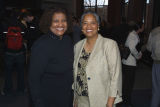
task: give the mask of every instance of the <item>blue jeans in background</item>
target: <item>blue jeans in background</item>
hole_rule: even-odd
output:
[[[154,63],[152,69],[152,96],[151,107],[160,107],[160,64],[158,64]]]
[[[25,85],[24,84],[24,74],[25,60],[26,58],[24,52],[20,53],[5,53],[4,62],[5,60],[4,64],[5,62],[5,81],[4,92],[7,93],[13,91],[13,84],[12,75],[13,71],[16,71],[17,73],[17,91],[22,92],[24,92]]]

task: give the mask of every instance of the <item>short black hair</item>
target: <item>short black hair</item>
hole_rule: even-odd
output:
[[[19,17],[20,20],[22,20],[27,17],[30,16],[34,16],[29,12],[22,12]]]
[[[72,18],[72,22],[73,21],[77,23],[79,22],[79,19],[75,16],[73,16]]]
[[[136,31],[141,28],[142,28],[142,25],[145,24],[141,21],[137,22],[131,21],[129,24],[129,31],[135,30]]]

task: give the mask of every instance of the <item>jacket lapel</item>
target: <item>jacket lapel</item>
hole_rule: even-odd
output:
[[[75,73],[75,76],[77,76],[78,64],[81,53],[83,49],[84,45],[86,41],[86,39],[84,39],[82,43],[78,46],[76,47],[77,49],[75,50],[79,52],[75,52],[78,54],[75,56],[75,66],[74,64],[75,71],[74,69]]]
[[[99,34],[93,49],[90,56],[88,60],[88,62],[87,67],[91,61],[98,51],[99,47],[98,48],[100,41],[101,43],[101,38],[103,37]]]
[[[86,39],[84,39],[82,43],[78,46],[77,47],[76,51],[79,51],[75,53],[77,53],[75,60],[75,66],[74,64],[75,71],[74,69],[75,73],[75,76],[77,76],[78,64],[79,59],[84,46],[86,42]],[[88,62],[87,67],[91,61],[96,54],[96,53],[98,50],[99,49],[98,46],[101,41],[102,36],[99,34],[93,49],[90,56],[88,60]]]

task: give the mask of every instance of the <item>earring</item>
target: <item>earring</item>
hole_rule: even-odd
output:
[[[98,26],[98,32],[100,30]]]

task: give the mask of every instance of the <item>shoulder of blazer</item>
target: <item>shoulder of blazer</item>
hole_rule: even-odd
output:
[[[85,41],[86,39],[86,38],[82,40],[81,40],[73,46],[75,47],[73,48],[77,49],[78,47],[78,49],[81,48],[81,47]]]
[[[102,37],[103,42],[102,43],[106,46],[112,46],[110,47],[117,45],[116,41],[108,38]]]
[[[79,45],[83,44],[83,43],[86,39],[87,38],[83,39],[76,43],[75,46],[79,46]]]

